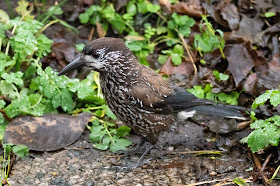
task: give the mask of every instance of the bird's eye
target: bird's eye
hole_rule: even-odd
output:
[[[92,53],[92,57],[97,58],[99,58],[99,54],[95,53]]]

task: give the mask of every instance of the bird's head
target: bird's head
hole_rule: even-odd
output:
[[[97,71],[101,73],[109,73],[114,72],[116,68],[120,68],[123,66],[128,66],[132,62],[133,56],[132,52],[126,47],[124,42],[122,39],[105,37],[106,38],[100,38],[92,41],[87,44],[79,57],[72,62],[68,64],[65,68],[60,71],[59,75],[65,74],[77,68],[85,66],[92,70]]]

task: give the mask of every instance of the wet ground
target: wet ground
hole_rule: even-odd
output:
[[[140,155],[125,157],[121,157],[117,154],[112,153],[108,151],[100,151],[93,149],[91,144],[87,141],[88,135],[87,130],[78,141],[64,149],[56,152],[40,153],[31,152],[29,157],[17,160],[13,166],[8,179],[11,185],[15,186],[19,185],[23,186],[28,185],[59,185],[63,186],[72,185],[82,185],[86,186],[95,185],[169,185],[233,185],[232,179],[237,177],[246,180],[248,185],[258,185],[252,182],[251,176],[252,166],[249,160],[246,152],[240,144],[236,143],[235,134],[222,136],[220,135],[213,136],[211,132],[205,132],[205,127],[189,122],[184,122],[184,124],[179,124],[176,131],[166,132],[162,134],[156,147],[146,157],[143,165],[132,171],[125,168],[132,166],[136,162]],[[136,144],[141,139],[132,133],[129,138]],[[220,155],[214,153],[218,150],[222,150]],[[202,155],[197,154],[200,150]],[[215,143],[210,141],[215,139]]]

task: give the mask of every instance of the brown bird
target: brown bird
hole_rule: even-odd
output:
[[[219,104],[217,105],[208,100],[200,99],[183,89],[178,87],[169,85],[164,79],[150,68],[139,63],[134,55],[125,45],[122,39],[112,38],[99,38],[88,43],[85,47],[80,57],[75,60],[64,68],[58,75],[64,74],[79,67],[85,66],[91,70],[98,71],[100,74],[101,87],[106,101],[113,113],[123,122],[129,126],[136,133],[142,136],[149,141],[151,145],[146,150],[138,161],[137,165],[142,161],[144,157],[158,140],[160,132],[168,129],[175,121],[173,116],[183,119],[191,117],[196,113],[200,113],[230,118],[244,119],[239,110],[228,105]],[[144,139],[141,144],[145,143]]]

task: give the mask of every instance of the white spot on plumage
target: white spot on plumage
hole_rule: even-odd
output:
[[[190,112],[184,111],[179,112],[177,116],[178,116],[178,119],[183,120],[187,119],[191,117],[193,117],[196,112],[195,110],[191,111],[188,111]]]

